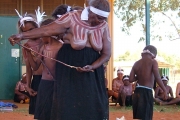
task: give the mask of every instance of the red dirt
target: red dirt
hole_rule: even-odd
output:
[[[16,103],[16,104],[18,107],[16,110],[15,108],[13,112],[0,112],[0,120],[33,120],[33,115],[29,115],[28,112],[28,104],[20,104]],[[116,120],[116,118],[122,118],[120,117],[124,116],[126,120],[130,120],[134,119],[132,117],[132,110],[130,109],[126,110],[122,108],[118,107],[110,106],[109,120]],[[179,108],[176,110],[173,111],[175,112],[162,112],[154,111],[153,120],[179,120],[180,116]],[[176,108],[171,107],[171,109],[176,109]]]
[[[153,119],[154,120],[179,120],[180,116],[180,112],[174,113],[160,112],[154,112]],[[120,117],[124,116],[126,120],[133,120],[132,112],[128,112],[130,111],[126,112],[110,112],[110,119],[108,120],[116,120],[116,118],[122,118]]]

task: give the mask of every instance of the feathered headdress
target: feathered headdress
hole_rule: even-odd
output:
[[[36,19],[38,20],[36,20],[33,18],[29,16],[25,16],[27,15],[27,11],[24,16],[24,17],[21,15],[19,13],[15,8],[15,10],[18,15],[20,19],[20,26],[18,27],[21,27],[23,25],[24,28],[24,22],[27,21],[31,21],[35,22],[38,26],[39,28],[44,16],[47,16],[43,14],[45,14],[45,12],[41,13],[40,10],[40,9],[39,5],[37,10],[35,10],[36,14]]]
[[[40,10],[40,8],[39,5],[37,10],[35,10],[37,19],[37,22],[40,28],[40,25],[42,21],[44,16],[48,16],[44,14],[46,13],[44,12],[41,13]]]

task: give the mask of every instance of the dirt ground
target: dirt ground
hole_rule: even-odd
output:
[[[170,106],[159,106],[155,105],[154,107],[154,111],[153,120],[179,120],[180,118],[180,106],[174,106],[176,105]],[[28,104],[21,104],[15,103],[18,107],[18,108],[13,110],[13,112],[0,112],[0,120],[33,120],[33,115],[29,115],[28,112]],[[132,113],[132,108],[130,107],[123,108],[119,106],[114,106],[112,103],[109,107],[109,120],[116,120],[116,118],[121,118],[123,115],[125,118],[125,120],[133,120]],[[8,102],[13,102],[11,101],[5,101]]]

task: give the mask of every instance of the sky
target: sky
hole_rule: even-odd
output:
[[[145,41],[143,42],[138,43],[139,37],[140,36],[142,35],[142,32],[140,24],[133,25],[135,26],[130,29],[130,31],[131,35],[127,35],[121,31],[121,27],[123,23],[115,14],[114,17],[114,34],[113,32],[114,38],[114,58],[115,58],[124,53],[128,50],[129,51],[135,52],[136,51],[140,51],[146,46]],[[160,51],[170,54],[180,55],[180,39],[172,41],[171,41],[165,37],[163,37],[163,39],[162,41],[156,40],[152,40],[151,39],[150,44],[156,46],[158,51]],[[157,34],[161,34],[159,35],[165,36],[165,34],[173,33],[174,36],[172,37],[176,38],[179,36],[175,30],[174,26],[171,25],[171,21],[166,17],[161,14],[156,14],[155,19],[160,22],[160,24],[153,27],[154,28],[149,28],[153,31],[154,30],[156,30]],[[180,19],[176,17],[172,14],[175,14],[175,12],[167,12],[168,16],[170,16],[175,23],[180,29]]]

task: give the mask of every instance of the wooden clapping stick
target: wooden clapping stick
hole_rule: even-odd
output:
[[[55,61],[64,65],[68,67],[77,69],[79,67],[69,65],[63,62],[57,60],[53,58],[48,57],[37,52],[33,50],[32,49],[22,45],[14,40],[13,42],[14,42],[20,46],[29,50],[41,56]],[[91,72],[94,72],[94,70],[91,70]]]

